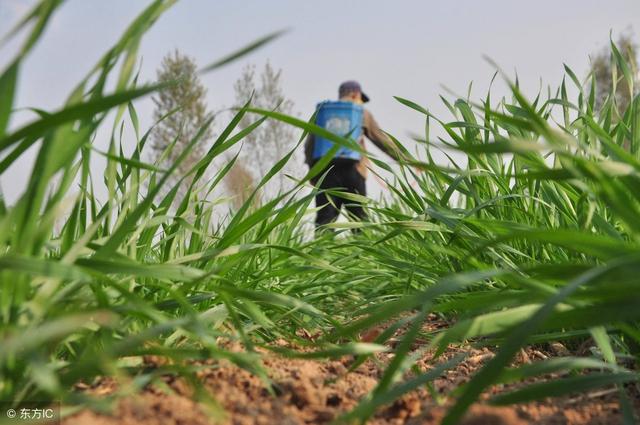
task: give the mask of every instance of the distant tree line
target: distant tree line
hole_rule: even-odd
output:
[[[152,99],[155,105],[154,120],[162,120],[152,132],[152,161],[168,169],[202,127],[212,116],[205,99],[207,91],[198,77],[195,59],[176,51],[165,56],[157,72],[158,81],[180,81],[161,91]],[[278,160],[285,156],[295,146],[294,129],[278,121],[267,120],[244,139],[237,159],[222,183],[227,193],[232,199],[232,205],[239,208],[254,190],[258,182]],[[251,101],[252,106],[292,114],[293,102],[285,96],[282,86],[282,70],[275,69],[268,61],[258,77],[254,65],[246,66],[234,86],[236,107]],[[286,174],[298,174],[302,162],[294,158],[283,170],[263,188],[259,197],[272,197],[286,189],[290,183]],[[210,129],[181,165],[176,174],[167,186],[172,188],[204,154],[214,135]],[[253,114],[246,114],[238,125],[240,131],[259,118]],[[178,200],[182,198],[190,182],[186,178],[180,185]]]
[[[637,93],[638,89],[638,47],[629,31],[620,35],[616,44],[620,53],[629,66],[633,78],[634,90],[631,90],[628,81],[624,78],[623,71],[618,65],[613,55],[611,47],[606,47],[592,55],[591,60],[591,70],[596,82],[596,108],[600,109],[609,97],[617,104],[618,110],[622,112],[626,111],[633,98]]]

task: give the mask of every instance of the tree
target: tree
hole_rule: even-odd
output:
[[[245,168],[250,171],[255,181],[259,180],[272,168],[274,164],[294,148],[296,142],[294,128],[279,121],[269,119],[247,136],[244,140],[240,159]],[[281,84],[282,70],[276,70],[267,61],[260,77],[260,85],[256,84],[255,65],[246,66],[234,86],[237,105],[243,105],[250,100],[253,106],[264,109],[275,110],[287,114],[292,114],[293,102],[285,96]],[[265,198],[270,198],[287,189],[291,184],[285,174],[299,175],[302,169],[300,156],[297,152],[282,171],[269,182],[263,190]],[[244,129],[259,117],[252,114],[246,114],[238,126]]]
[[[237,159],[223,180],[226,188],[229,193],[233,195],[231,202],[232,206],[237,210],[240,209],[249,198],[255,189],[255,182],[253,177],[242,160]],[[259,199],[254,198],[253,203],[257,205],[259,203]]]
[[[153,162],[160,161],[162,166],[169,168],[201,129],[207,120],[211,118],[205,101],[206,89],[201,83],[196,72],[197,68],[194,59],[182,54],[176,50],[165,56],[157,73],[158,80],[162,82],[173,81],[181,79],[180,83],[162,90],[152,99],[155,105],[154,119],[158,120],[171,112],[175,111],[161,122],[153,131],[152,136]],[[172,188],[202,157],[205,151],[206,142],[212,137],[211,128],[207,131],[185,160],[180,164],[176,172],[169,181],[168,188]],[[186,179],[181,186],[178,193],[178,199],[183,198],[187,185],[191,182]],[[175,140],[175,145],[172,149],[168,150]]]
[[[615,59],[611,48],[606,48],[593,55],[591,63],[591,70],[596,81],[596,108],[600,109],[612,93],[614,85],[612,76],[616,75],[615,95],[614,99],[618,107],[618,111],[624,113],[632,100],[629,85]],[[618,38],[617,47],[623,57],[630,67],[634,80],[635,84],[638,80],[637,72],[638,68],[637,47],[630,33],[624,33]]]

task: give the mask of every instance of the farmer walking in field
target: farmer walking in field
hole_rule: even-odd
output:
[[[355,81],[346,81],[339,86],[339,100],[322,102],[317,107],[315,124],[339,136],[348,136],[359,144],[364,152],[364,135],[384,152],[395,160],[401,159],[401,153],[386,134],[382,131],[370,112],[363,108],[363,104],[369,101],[369,97],[363,92],[359,83]],[[326,174],[320,185],[319,190],[334,189],[350,193],[366,196],[366,180],[369,162],[366,156],[357,151],[341,146],[328,166],[319,176]],[[358,219],[366,218],[366,213],[361,203],[353,200],[337,196],[332,196],[323,191],[316,196],[316,207],[320,207],[315,220],[316,228],[334,221],[338,216],[343,204],[350,215]],[[310,168],[334,146],[333,142],[310,133],[305,144],[305,162]],[[317,177],[311,183],[317,184]]]

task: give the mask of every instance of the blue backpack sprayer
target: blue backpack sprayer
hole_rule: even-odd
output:
[[[348,137],[356,143],[360,138],[363,131],[364,110],[361,106],[352,102],[344,101],[327,101],[317,104],[316,125],[317,125],[334,134],[343,137],[350,136]],[[320,136],[316,136],[314,142],[313,159],[318,159],[322,157],[334,146],[333,142]],[[361,160],[361,153],[347,147],[341,146],[334,157],[356,160]]]

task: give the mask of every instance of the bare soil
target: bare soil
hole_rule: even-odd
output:
[[[195,376],[220,405],[218,413],[193,400],[194,390],[181,378],[169,375],[163,376],[162,381],[170,391],[151,384],[138,394],[120,399],[111,415],[85,410],[63,420],[63,425],[208,425],[212,424],[237,425],[271,425],[325,424],[333,421],[356,406],[361,399],[375,387],[386,365],[393,356],[393,352],[379,354],[353,371],[348,370],[355,360],[350,357],[333,360],[314,360],[285,358],[271,353],[264,352],[263,364],[268,371],[274,390],[269,392],[263,380],[227,361],[210,361]],[[461,423],[467,425],[575,424],[592,424],[613,425],[622,423],[622,417],[616,392],[610,388],[587,394],[583,394],[508,407],[493,407],[479,403],[474,405]],[[439,424],[451,402],[447,396],[454,387],[466,381],[494,355],[489,348],[451,347],[442,357],[447,358],[463,351],[469,355],[465,361],[434,381],[434,388],[441,396],[436,401],[426,389],[420,389],[407,394],[393,403],[379,409],[369,423],[375,425],[391,424],[422,425]],[[521,351],[515,363],[525,363],[556,355],[565,355],[566,348],[560,344],[543,350],[538,347]],[[77,390],[100,396],[114,393],[119,386],[113,378],[103,378],[90,385],[80,384]],[[426,353],[418,363],[420,369],[427,370],[433,367],[432,353]],[[380,328],[362,335],[362,340],[372,340],[379,334]],[[483,400],[508,388],[494,388],[483,395]],[[436,328],[444,324],[432,316],[427,326]],[[633,400],[636,414],[640,414],[640,396]],[[148,366],[161,363],[161,359],[146,359]]]

